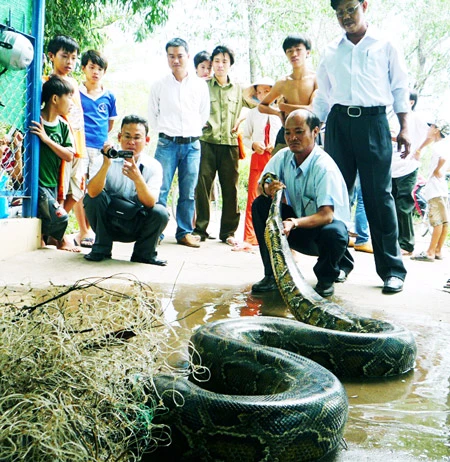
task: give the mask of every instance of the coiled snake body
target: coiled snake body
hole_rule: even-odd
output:
[[[336,449],[342,437],[348,413],[348,405],[345,390],[334,374],[343,377],[383,377],[405,373],[414,366],[416,347],[412,333],[386,322],[360,317],[319,296],[303,278],[294,261],[286,238],[282,232],[283,225],[279,214],[283,191],[275,193],[267,222],[265,239],[268,246],[278,287],[286,303],[297,320],[266,317],[227,319],[207,324],[199,328],[190,339],[197,352],[192,355],[196,362],[207,367],[210,373],[191,375],[188,380],[169,376],[157,376],[154,380],[156,388],[169,410],[159,421],[169,423],[174,433],[174,442],[179,448],[178,460],[226,461],[241,462],[259,461],[278,462],[317,460]]]

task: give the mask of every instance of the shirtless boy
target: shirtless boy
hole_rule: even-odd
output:
[[[266,114],[278,115],[281,119],[283,126],[286,118],[291,112],[297,109],[312,109],[312,102],[317,90],[316,73],[306,65],[306,58],[310,55],[311,43],[309,39],[301,35],[295,35],[290,35],[283,41],[283,49],[292,66],[292,73],[282,78],[276,82],[269,93],[261,102],[258,107],[259,111]],[[277,137],[275,148],[272,153],[273,156],[277,151],[286,146],[284,136],[284,127],[282,127]],[[276,100],[278,100],[278,108],[270,105]]]

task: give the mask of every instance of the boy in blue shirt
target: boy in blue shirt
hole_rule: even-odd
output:
[[[82,55],[81,60],[82,70],[85,75],[86,80],[80,86],[80,93],[84,116],[86,143],[88,157],[85,162],[84,171],[88,178],[92,178],[97,173],[93,170],[94,160],[101,154],[100,152],[108,137],[108,133],[112,130],[116,116],[117,118],[116,99],[111,90],[103,89],[102,80],[106,72],[108,65],[107,59],[99,52],[95,50],[89,50]],[[80,243],[82,247],[92,247],[94,239],[87,234],[82,236],[80,231]]]

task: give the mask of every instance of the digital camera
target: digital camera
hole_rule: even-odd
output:
[[[109,158],[114,158],[112,159],[121,158],[128,159],[133,157],[133,151],[127,150],[116,150],[115,148],[111,147],[106,152],[102,150],[103,151],[101,151],[103,155]]]

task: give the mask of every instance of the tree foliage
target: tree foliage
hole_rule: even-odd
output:
[[[82,49],[101,47],[105,39],[104,28],[114,23],[118,24],[124,29],[133,30],[136,41],[142,41],[159,26],[167,21],[169,10],[173,0],[52,0],[46,2],[45,21],[45,44],[56,34],[68,35],[76,39]]]
[[[229,0],[225,2],[218,2],[214,0],[202,0],[202,13],[207,20],[202,29],[191,29],[191,33],[203,34],[204,38],[210,41],[220,42],[234,40],[242,46],[247,43],[244,57],[249,63],[250,80],[262,75],[269,75],[276,78],[290,70],[282,50],[281,45],[285,36],[293,32],[304,33],[312,39],[313,49],[311,55],[311,63],[313,67],[317,66],[321,52],[329,41],[341,33],[329,0],[318,0],[311,2],[296,0]],[[411,0],[386,0],[370,1],[367,16],[369,22],[384,30],[389,30],[391,35],[403,45],[410,78],[410,85],[421,94],[439,94],[448,84],[450,69],[450,11],[447,0],[416,0],[412,7]],[[186,25],[193,17],[185,19]]]

